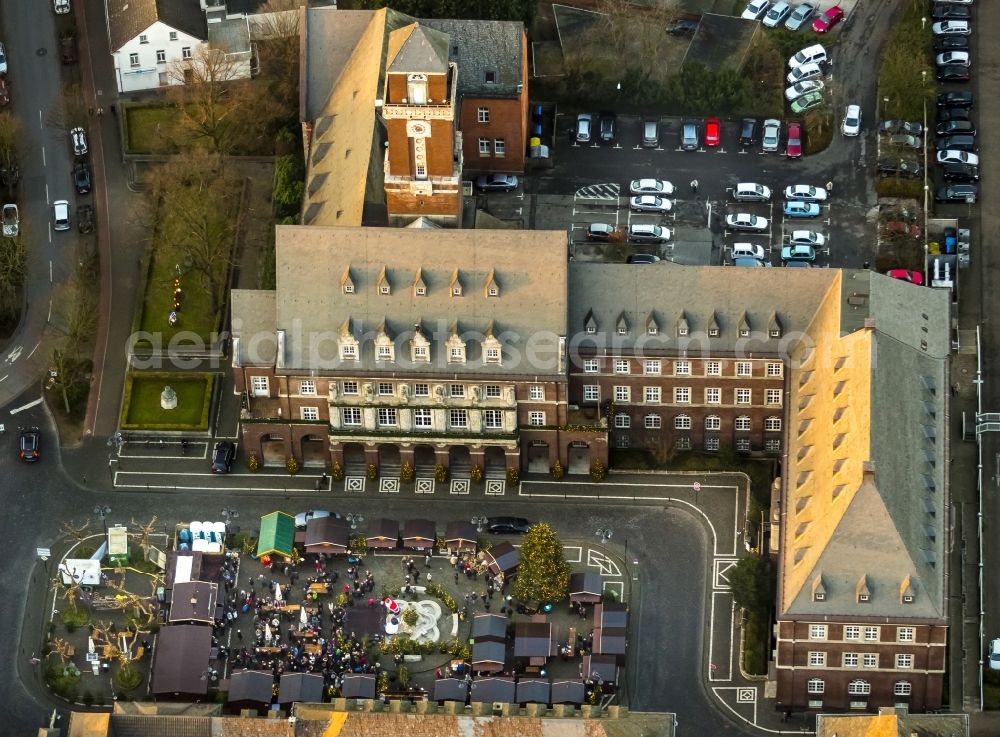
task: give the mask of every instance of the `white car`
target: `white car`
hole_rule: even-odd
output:
[[[937,66],[952,65],[957,65],[967,67],[971,67],[971,59],[969,51],[957,50],[940,53],[935,58],[935,62]]]
[[[800,50],[787,61],[790,68],[795,68],[807,64],[821,64],[827,62],[828,58],[825,48],[822,44],[814,44]]]
[[[823,73],[821,67],[815,63],[811,63],[792,68],[791,72],[787,76],[788,83],[793,85],[805,81],[820,77]]]
[[[809,202],[821,202],[827,200],[827,192],[824,188],[801,184],[799,185],[790,185],[785,188],[784,195],[787,200],[793,200]]]
[[[756,231],[761,232],[767,230],[769,225],[767,218],[748,213],[736,213],[726,216],[726,227],[732,230],[751,231]]]
[[[765,16],[771,5],[770,0],[751,0],[742,14],[741,18],[749,20],[759,20]]]
[[[771,190],[766,186],[756,183],[738,183],[733,191],[733,196],[735,200],[741,201],[768,202],[771,198]]]
[[[860,106],[856,105],[848,105],[845,112],[845,116],[842,125],[842,129],[843,135],[852,137],[860,135],[861,119],[861,113]]]
[[[70,13],[70,0],[53,0],[54,13],[59,14],[66,14]]]
[[[633,196],[630,201],[630,208],[634,211],[667,213],[671,210],[672,205],[671,200],[652,195]]]
[[[4,204],[2,211],[2,231],[4,236],[9,237],[13,237],[17,235],[19,230],[19,212],[16,204]]]
[[[789,237],[789,243],[792,245],[808,245],[817,248],[821,247],[825,245],[825,235],[811,230],[794,230]]]
[[[951,149],[945,150],[938,150],[936,156],[937,163],[952,163],[967,164],[973,166],[978,166],[979,162],[979,157],[975,154],[963,151]]]
[[[53,218],[54,222],[53,226],[55,231],[65,231],[70,229],[70,210],[68,200],[57,200],[53,202]]]
[[[734,243],[732,247],[731,257],[735,260],[741,258],[749,258],[756,259],[763,262],[767,256],[763,246],[758,244],[746,243]]]
[[[4,43],[0,43],[0,75],[7,74],[8,70],[8,65]]]
[[[988,659],[989,665],[989,669],[994,670],[1000,670],[1000,638],[995,638],[990,642]]]
[[[762,140],[762,150],[766,152],[775,152],[778,150],[780,137],[781,125],[780,121],[776,119],[768,119],[764,121]]]
[[[781,25],[791,12],[792,8],[785,0],[780,0],[769,9],[762,22],[765,27],[771,28],[775,28]]]
[[[819,80],[810,80],[799,82],[787,88],[785,92],[786,100],[790,102],[798,98],[811,92],[818,92],[824,88],[824,83]]]
[[[971,35],[971,28],[968,21],[964,20],[947,20],[932,23],[932,33],[935,35]]]
[[[630,181],[630,190],[631,194],[655,194],[670,195],[674,193],[674,187],[670,182],[663,180],[644,178]]]

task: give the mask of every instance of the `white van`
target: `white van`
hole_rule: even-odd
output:
[[[771,190],[767,186],[755,183],[738,183],[734,190],[733,196],[735,200],[749,202],[768,202],[771,198]]]
[[[763,246],[747,242],[733,243],[731,258],[735,260],[739,258],[754,258],[764,262],[766,256]]]
[[[793,69],[806,64],[822,64],[828,61],[827,53],[824,47],[820,44],[814,44],[814,45],[804,48],[790,58],[788,64]]]
[[[631,224],[628,229],[628,239],[632,241],[650,243],[663,243],[671,238],[671,231],[667,228],[653,224]]]

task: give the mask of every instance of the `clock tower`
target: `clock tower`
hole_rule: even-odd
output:
[[[441,224],[456,227],[460,225],[462,202],[461,182],[462,162],[461,133],[456,130],[456,103],[457,67],[449,61],[449,38],[445,33],[414,23],[389,34],[386,75],[381,116],[386,126],[387,140],[384,167],[384,183],[389,224],[403,226],[422,216]]]

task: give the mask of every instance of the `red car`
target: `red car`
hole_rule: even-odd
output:
[[[921,273],[917,271],[913,271],[905,269],[892,269],[887,272],[887,275],[893,278],[907,281],[916,285],[923,285],[923,277]]]
[[[786,154],[788,158],[800,158],[802,154],[801,135],[801,125],[797,122],[790,122],[787,126],[787,141]]]
[[[716,147],[720,145],[721,131],[721,124],[719,119],[716,118],[706,119],[705,126],[704,144],[709,147]]]
[[[826,33],[844,18],[844,11],[838,6],[832,6],[821,15],[814,20],[812,24],[812,30],[817,33]]]

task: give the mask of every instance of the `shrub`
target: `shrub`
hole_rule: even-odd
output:
[[[142,679],[142,673],[133,667],[120,668],[114,675],[114,681],[119,688],[127,691],[135,689],[140,683]]]
[[[361,534],[350,537],[349,544],[350,552],[356,555],[363,556],[368,552],[367,539],[365,535]]]
[[[344,478],[344,470],[343,466],[340,462],[336,462],[332,465],[330,474],[333,481],[342,481]]]
[[[345,592],[341,591],[337,596],[335,600],[336,605],[341,608],[346,607],[350,600],[349,595]]]
[[[401,467],[400,472],[401,480],[405,483],[413,482],[414,477],[414,469],[411,463],[407,462],[404,462]]]
[[[375,481],[378,477],[378,467],[372,463],[368,463],[366,470],[366,475],[368,480]]]
[[[478,464],[472,466],[471,471],[471,477],[472,481],[477,482],[481,482],[483,478],[483,470]]]
[[[275,159],[275,170],[272,200],[274,204],[275,214],[282,218],[293,215],[299,211],[304,193],[303,175],[294,156],[280,156]]]
[[[256,453],[251,452],[247,460],[247,464],[250,471],[255,473],[259,471],[261,464],[260,460]]]
[[[419,618],[418,614],[416,610],[412,608],[407,608],[402,615],[402,621],[407,625],[411,627],[417,624]]]
[[[519,472],[517,468],[512,467],[507,469],[506,477],[508,485],[513,486],[518,486],[520,481],[519,476]]]
[[[436,464],[435,473],[435,478],[436,482],[441,483],[445,483],[448,479],[448,468],[442,464]]]
[[[447,608],[453,612],[457,611],[458,607],[454,598],[441,584],[433,583],[426,586],[425,590],[426,594],[437,599]]]
[[[897,178],[884,178],[876,181],[875,188],[877,194],[881,197],[888,197],[911,198],[919,200],[923,197],[923,188],[920,180],[908,180]]]
[[[600,482],[605,478],[606,470],[602,462],[598,459],[593,462],[591,466],[590,473],[591,477],[594,482]]]
[[[564,475],[564,470],[559,460],[557,459],[550,469],[551,477],[556,480],[560,480]]]
[[[396,674],[399,685],[403,688],[407,688],[410,683],[411,678],[409,668],[404,665],[400,665],[397,669]]]
[[[286,460],[286,470],[290,475],[294,476],[299,472],[300,468],[300,464],[298,460],[295,456],[289,456]]]

